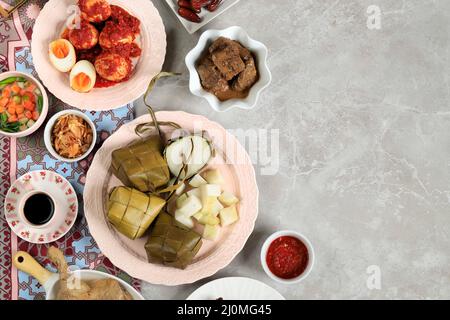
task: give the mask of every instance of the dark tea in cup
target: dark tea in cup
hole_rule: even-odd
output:
[[[25,217],[31,224],[39,226],[43,225],[49,222],[52,218],[54,214],[55,207],[54,202],[50,196],[44,193],[35,193],[28,198],[25,202],[24,206],[23,211]]]

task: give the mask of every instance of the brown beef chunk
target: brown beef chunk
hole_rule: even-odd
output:
[[[236,45],[240,45],[237,42],[227,38],[221,37],[220,37],[212,43],[208,50],[210,54],[217,50],[221,50],[226,47],[236,47]]]
[[[246,65],[249,60],[253,60],[253,57],[250,51],[246,48],[245,48],[239,44],[240,49],[239,52],[240,55],[242,60],[243,60]]]

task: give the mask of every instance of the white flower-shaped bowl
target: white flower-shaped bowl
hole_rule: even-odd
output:
[[[272,76],[267,64],[268,50],[264,44],[249,37],[245,30],[238,26],[234,26],[223,30],[208,30],[203,33],[200,38],[197,45],[187,55],[185,61],[190,74],[189,86],[191,93],[197,96],[205,98],[214,110],[221,112],[227,111],[233,108],[239,108],[248,110],[254,108],[262,91],[271,83]],[[211,44],[219,37],[225,37],[239,42],[251,51],[256,59],[257,68],[259,73],[259,79],[250,90],[248,96],[244,99],[232,99],[225,101],[221,101],[214,95],[203,89],[196,67],[200,58]]]

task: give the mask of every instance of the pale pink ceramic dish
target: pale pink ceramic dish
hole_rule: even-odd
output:
[[[61,238],[71,229],[75,222],[78,211],[78,205],[77,196],[72,186],[65,178],[54,172],[45,170],[33,171],[24,175],[15,181],[10,188],[6,196],[4,208],[6,220],[14,233],[25,241],[33,243],[42,244],[53,242]],[[22,208],[25,200],[32,194],[41,192],[46,194],[54,201],[54,214],[50,221],[44,225],[40,226],[33,225],[24,217]]]
[[[139,41],[141,45],[142,54],[129,80],[112,87],[95,89],[88,93],[78,93],[70,88],[68,74],[57,71],[50,62],[48,54],[48,47],[50,42],[59,38],[68,17],[72,15],[74,11],[68,11],[69,8],[76,8],[77,0],[50,0],[46,4],[37,19],[33,31],[31,48],[35,67],[43,83],[57,98],[70,105],[80,109],[97,111],[114,109],[133,101],[143,95],[151,79],[160,72],[165,58],[166,48],[166,34],[161,17],[151,1],[145,0],[135,0],[131,1],[121,0],[109,0],[110,4],[120,6],[138,18],[141,22],[141,36]]]
[[[182,112],[157,112],[157,118],[161,121],[171,121],[192,132],[196,130],[206,130],[210,136],[216,148],[216,156],[207,167],[219,168],[226,181],[224,189],[237,195],[241,200],[238,207],[240,218],[238,222],[227,228],[222,228],[220,237],[215,241],[203,240],[203,246],[191,265],[184,270],[174,268],[148,262],[144,247],[147,237],[136,240],[129,240],[117,232],[108,222],[106,216],[106,205],[109,192],[113,187],[121,184],[111,173],[110,169],[112,151],[138,140],[134,130],[137,124],[151,121],[150,115],[143,116],[128,124],[123,126],[106,141],[96,155],[88,173],[84,192],[85,214],[90,230],[101,250],[115,265],[134,277],[155,284],[169,285],[173,286],[194,282],[212,275],[229,264],[242,249],[253,230],[258,211],[258,190],[253,166],[247,153],[234,136],[227,132],[222,126],[203,117]],[[165,128],[166,138],[170,138],[170,129]]]

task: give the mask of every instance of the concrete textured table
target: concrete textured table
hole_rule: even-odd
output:
[[[244,249],[229,266],[212,277],[190,285],[175,287],[166,287],[144,284],[143,293],[149,299],[184,299],[196,288],[212,279],[228,276],[245,276],[260,280],[274,287],[288,299],[341,299],[450,298],[450,27],[450,2],[446,0],[320,0],[242,0],[236,6],[193,35],[189,35],[163,1],[154,1],[163,18],[168,38],[167,59],[163,70],[184,72],[180,78],[162,80],[149,100],[156,110],[180,110],[204,115],[230,129],[266,129],[279,134],[279,151],[272,154],[272,160],[279,159],[279,169],[275,175],[262,175],[263,164],[255,165],[260,192],[259,215],[255,229]],[[256,108],[250,111],[235,110],[225,113],[215,113],[205,101],[190,94],[184,57],[195,44],[202,31],[211,28],[221,29],[233,25],[240,25],[253,37],[270,47],[269,65],[273,75],[272,85],[262,96]],[[316,264],[308,279],[298,285],[288,286],[279,285],[266,276],[259,263],[260,248],[265,238],[276,230],[294,229],[306,235],[315,246]],[[138,114],[146,113],[141,100],[138,104]]]

